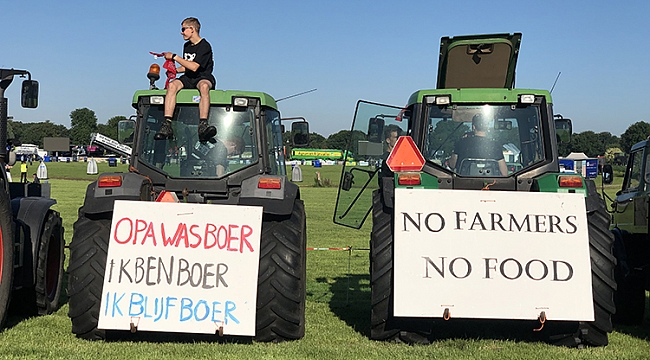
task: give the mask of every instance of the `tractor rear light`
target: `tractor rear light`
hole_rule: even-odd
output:
[[[519,102],[523,104],[531,104],[535,102],[535,96],[530,94],[525,94],[527,95],[522,94],[521,96],[520,94]]]
[[[261,189],[281,189],[282,178],[271,177],[269,178],[263,177],[258,180],[258,188]]]
[[[582,188],[583,186],[582,176],[569,175],[565,175],[567,176],[559,176],[558,181],[560,187],[569,188]]]
[[[247,107],[248,105],[248,98],[233,98],[233,106],[242,107]]]
[[[162,96],[151,96],[150,98],[150,102],[151,104],[160,105],[164,104],[164,97]]]
[[[436,105],[449,105],[451,102],[451,97],[450,95],[447,95],[443,96],[437,96],[435,100]]]
[[[401,173],[399,174],[398,175],[398,185],[405,186],[411,186],[420,185],[421,183],[421,178],[419,173]]]
[[[116,175],[103,175],[98,178],[98,187],[102,188],[109,187],[120,187],[122,184],[122,176]]]

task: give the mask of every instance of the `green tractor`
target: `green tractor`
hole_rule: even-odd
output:
[[[650,245],[648,241],[648,223],[650,171],[649,157],[650,153],[650,140],[646,140],[633,145],[629,155],[621,189],[616,193],[616,197],[612,204],[612,218],[611,229],[615,236],[615,245],[617,261],[616,274],[618,287],[615,297],[618,310],[613,320],[618,324],[639,325],[643,322],[646,302],[646,290],[650,288]],[[604,169],[604,178],[613,179],[611,167]]]
[[[551,95],[547,90],[514,89],[515,67],[522,35],[518,33],[441,38],[437,89],[415,91],[403,108],[358,101],[348,149],[358,162],[343,168],[333,222],[358,229],[370,214],[372,218],[370,246],[371,339],[425,344],[442,337],[478,333],[485,328],[497,326],[495,332],[511,331],[519,336],[571,347],[607,345],[615,310],[613,237],[609,231],[609,217],[592,181],[575,174],[560,174],[557,145],[571,136],[570,119],[554,119]]]
[[[198,90],[181,90],[178,94],[173,120],[174,139],[155,140],[154,136],[164,121],[163,111],[166,90],[150,89],[136,92],[132,101],[137,113],[135,121],[123,121],[118,128],[118,141],[132,147],[129,173],[104,173],[88,186],[84,203],[79,212],[70,249],[69,282],[69,316],[72,322],[72,332],[82,339],[98,340],[117,330],[240,335],[264,342],[277,342],[303,338],[305,329],[306,243],[305,209],[298,186],[287,180],[282,138],[283,125],[275,100],[264,92],[212,90],[210,96],[209,123],[217,128],[217,136],[206,141],[198,141],[199,95]],[[110,254],[124,248],[120,237],[133,235],[123,231],[129,209],[148,209],[136,214],[135,224],[151,224],[143,241],[134,245],[153,245],[140,256],[133,255],[139,248],[126,249],[121,260]],[[308,125],[305,121],[292,123],[296,147],[308,143]],[[224,142],[236,140],[237,151],[224,151]],[[202,262],[195,262],[185,255],[193,249]],[[166,235],[163,228],[170,224],[176,229]],[[107,291],[111,286],[118,286],[118,293]],[[180,222],[170,223],[177,217],[187,217]],[[259,246],[252,240],[253,236],[259,238]],[[248,330],[238,330],[246,324]]]
[[[27,108],[36,108],[38,104],[38,82],[31,79],[31,75],[27,70],[9,69],[0,69],[0,144],[4,144],[0,150],[0,218],[0,329],[4,323],[9,312],[36,313],[43,315],[50,314],[58,309],[63,280],[64,266],[64,231],[60,214],[51,208],[57,202],[50,197],[50,184],[46,182],[40,183],[9,182],[5,170],[6,165],[13,166],[17,158],[12,149],[13,145],[19,145],[15,138],[8,142],[7,136],[8,122],[8,101],[4,96],[5,91],[12,82],[15,76],[28,77],[22,84],[21,93],[21,106]]]

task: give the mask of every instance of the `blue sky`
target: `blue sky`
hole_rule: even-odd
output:
[[[70,126],[69,112],[84,107],[94,110],[100,124],[117,115],[129,116],[135,112],[130,103],[135,90],[148,88],[146,75],[149,65],[157,61],[148,52],[183,51],[179,23],[187,16],[197,16],[202,23],[201,35],[213,45],[217,88],[264,91],[278,99],[317,87],[316,92],[280,102],[279,107],[283,117],[303,116],[308,119],[312,130],[325,136],[350,127],[356,103],[360,99],[401,106],[416,89],[435,88],[440,37],[486,33],[523,32],[517,71],[517,88],[550,89],[559,71],[561,75],[553,92],[554,110],[573,120],[574,131],[608,131],[618,136],[636,121],[650,121],[648,114],[650,45],[649,1],[499,1],[337,1],[154,1],[5,1],[2,5],[0,68],[28,69],[40,84],[39,108],[23,109],[19,106],[20,79],[16,79],[5,94],[9,101],[9,113],[15,120],[26,122],[50,121]]]

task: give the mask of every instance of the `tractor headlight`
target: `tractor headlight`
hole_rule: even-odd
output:
[[[451,96],[449,95],[444,95],[442,96],[437,96],[435,99],[436,106],[437,105],[449,105],[451,102]]]
[[[160,105],[164,104],[164,97],[162,96],[151,96],[150,98],[150,102],[151,104]]]
[[[242,107],[247,107],[248,105],[248,98],[236,97],[237,98],[233,98],[233,106]]]
[[[530,94],[525,95],[521,94],[523,95],[520,95],[519,102],[523,104],[531,104],[535,102],[535,95],[528,95]]]

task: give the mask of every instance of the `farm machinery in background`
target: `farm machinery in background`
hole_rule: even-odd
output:
[[[516,63],[522,34],[507,34],[447,37],[441,39],[437,89],[414,91],[404,108],[363,101],[358,102],[352,126],[350,151],[367,159],[386,162],[386,171],[357,165],[345,165],[342,172],[334,218],[335,223],[358,229],[370,214],[372,221],[370,247],[371,339],[426,343],[459,329],[460,336],[496,325],[496,331],[571,347],[607,345],[615,311],[614,240],[608,229],[610,221],[604,202],[598,195],[593,181],[576,174],[561,174],[558,158],[558,142],[570,138],[571,124],[569,119],[554,119],[551,95],[547,90],[514,89]],[[462,145],[468,143],[483,144],[483,155],[470,153]],[[389,154],[391,133],[401,136]],[[501,143],[496,150],[484,144]]]
[[[57,201],[49,197],[49,183],[36,184],[32,183],[8,182],[6,172],[0,170],[0,326],[4,324],[10,308],[43,315],[52,313],[58,308],[63,278],[64,250],[64,231],[60,214],[51,208]],[[21,105],[26,108],[36,108],[38,104],[38,82],[31,79],[31,75],[27,70],[7,69],[0,69],[0,144],[4,144],[0,149],[0,168],[4,170],[7,165],[14,165],[15,155],[7,144],[8,101],[3,95],[15,76],[28,77],[22,84],[21,95]],[[15,306],[9,307],[13,296]]]

